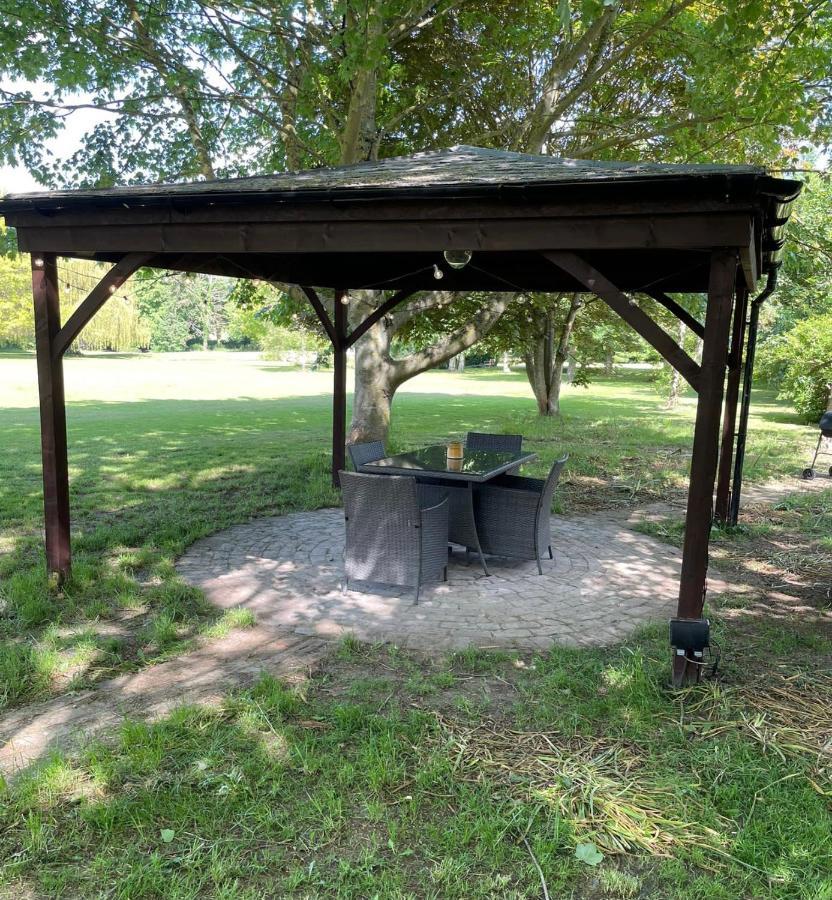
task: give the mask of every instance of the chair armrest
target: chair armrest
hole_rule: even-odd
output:
[[[539,502],[540,492],[526,489],[520,489],[498,486],[493,486],[489,484],[481,487],[475,494],[475,502],[481,505],[486,504],[493,509],[497,508],[516,509],[520,508],[524,509],[535,510]]]
[[[545,486],[545,481],[541,479],[503,474],[492,479],[484,483],[480,489],[494,487],[504,489],[508,489],[521,490],[538,494],[542,493]]]

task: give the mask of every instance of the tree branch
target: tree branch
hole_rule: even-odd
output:
[[[392,361],[395,385],[398,385],[428,369],[442,364],[452,357],[466,350],[484,336],[499,319],[513,298],[514,294],[506,293],[494,294],[489,302],[479,312],[455,332],[442,338],[432,346],[416,352],[405,358]]]

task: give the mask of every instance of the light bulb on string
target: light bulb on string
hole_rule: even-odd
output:
[[[344,291],[341,295],[340,300],[341,304],[345,306],[349,306],[350,298],[348,291]]]
[[[443,252],[444,259],[451,268],[456,269],[462,269],[469,263],[472,257],[472,251],[464,249],[462,250],[447,250]]]
[[[434,269],[433,274],[434,279],[439,280],[444,279],[444,273],[438,264],[434,264],[433,269]]]

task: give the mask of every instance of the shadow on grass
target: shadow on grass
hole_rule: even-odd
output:
[[[16,659],[21,641],[35,647],[41,661],[24,658],[22,668],[34,674],[12,693],[17,703],[46,695],[39,672],[59,665],[60,652],[44,641],[50,627],[81,628],[139,609],[140,636],[125,647],[146,643],[151,649],[138,663],[134,651],[125,651],[123,663],[128,668],[174,652],[217,617],[197,592],[181,583],[173,562],[193,541],[250,518],[338,504],[339,500],[329,483],[330,402],[328,397],[303,395],[281,399],[177,400],[68,404],[74,574],[61,593],[49,589],[43,568],[41,477],[37,410],[0,409],[0,428],[5,438],[0,454],[0,519],[4,524],[0,576],[3,580],[0,636]],[[523,433],[528,447],[541,457],[526,473],[541,476],[561,452],[570,452],[569,470],[558,503],[567,510],[581,504],[582,495],[603,495],[605,482],[630,501],[657,498],[685,483],[692,430],[690,410],[663,414],[636,389],[634,397],[575,392],[564,398],[562,419],[539,419],[532,399],[502,396],[404,393],[396,397],[390,451],[438,442],[470,430]],[[784,467],[795,454],[794,442],[781,439],[753,448],[758,468]]]

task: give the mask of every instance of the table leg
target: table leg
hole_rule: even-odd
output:
[[[467,482],[468,507],[470,516],[471,532],[475,541],[475,547],[478,553],[485,576],[490,576],[481,547],[476,527],[476,521],[474,509],[474,487],[473,482]]]

